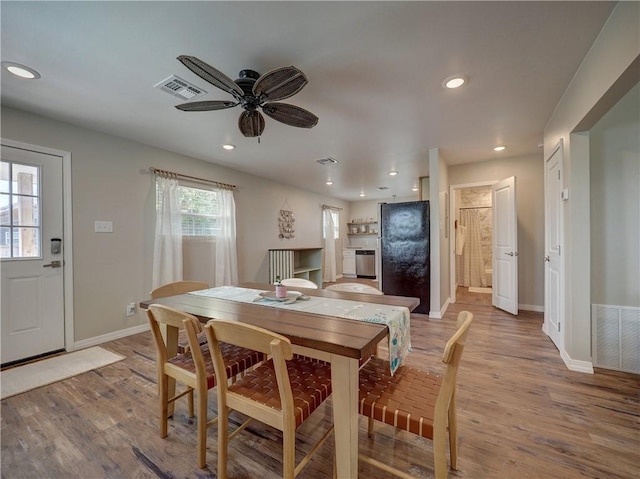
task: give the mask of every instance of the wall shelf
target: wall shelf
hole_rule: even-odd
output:
[[[278,275],[281,279],[292,278],[301,278],[309,280],[317,284],[320,289],[322,286],[322,248],[299,248],[295,249],[269,249],[269,282],[274,283]]]
[[[351,237],[360,236],[377,236],[378,232],[377,226],[373,227],[371,225],[377,225],[378,221],[365,221],[363,222],[355,222],[347,223],[347,227],[348,231],[347,236]],[[364,226],[365,231],[361,231]]]

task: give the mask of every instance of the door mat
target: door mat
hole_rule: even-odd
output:
[[[72,377],[125,359],[125,357],[97,346],[27,364],[0,372],[0,398],[4,399],[27,391]]]
[[[492,292],[492,288],[490,287],[469,287],[469,289],[468,289],[470,293],[487,293],[491,294]]]

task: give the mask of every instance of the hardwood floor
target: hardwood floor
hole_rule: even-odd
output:
[[[541,330],[542,314],[524,312],[516,318],[488,306],[451,305],[443,320],[430,320],[425,315],[412,314],[412,351],[407,360],[410,365],[440,371],[442,347],[454,329],[454,320],[460,310],[469,308],[475,315],[458,375],[459,471],[449,471],[449,477],[473,479],[494,478],[505,479],[590,478],[625,479],[640,478],[640,376],[603,370],[590,375],[568,371],[555,348]],[[197,469],[195,425],[186,417],[186,401],[179,402],[166,439],[159,438],[156,399],[155,355],[149,332],[106,343],[102,346],[127,357],[124,361],[1,401],[1,478],[111,478],[216,478],[216,428],[208,430],[208,469]],[[255,423],[230,442],[229,474],[230,478],[267,479],[281,477],[281,438],[279,432]],[[421,478],[433,478],[431,441],[379,424],[373,441],[366,436],[366,420],[360,419],[360,450]],[[330,400],[298,432],[298,448],[305,451],[331,418]],[[298,478],[331,478],[333,442],[330,438]],[[384,479],[392,477],[361,462],[360,479]],[[215,392],[210,392],[212,416],[215,410]]]
[[[492,306],[492,294],[488,293],[475,293],[469,292],[469,287],[457,286],[456,291],[456,303],[460,304],[471,305],[481,305]]]

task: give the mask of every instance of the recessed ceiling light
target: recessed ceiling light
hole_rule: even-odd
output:
[[[444,80],[442,84],[445,88],[449,89],[453,89],[458,88],[467,83],[468,77],[461,75],[453,75],[448,77]]]
[[[359,196],[362,197],[366,196],[365,195],[364,191],[363,193],[362,191]]]
[[[223,143],[222,148],[226,150],[231,150],[235,149],[235,145],[229,144],[224,144]]]
[[[494,151],[495,151],[499,152],[504,150],[507,148],[504,146],[496,146],[495,148],[494,146]]]
[[[42,76],[35,70],[31,68],[24,65],[12,62],[5,61],[1,63],[2,67],[14,75],[26,79],[38,79]]]
[[[330,185],[329,186],[334,184],[332,180],[327,180],[326,183],[326,185]]]
[[[390,170],[388,174],[391,176],[394,176],[398,174],[398,171],[392,170],[391,172]]]

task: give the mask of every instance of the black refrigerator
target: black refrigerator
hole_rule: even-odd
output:
[[[420,298],[420,305],[413,312],[428,314],[430,309],[430,239],[429,216],[429,201],[414,201],[401,203],[381,203],[380,208],[380,227],[381,283],[384,294],[415,297]]]

